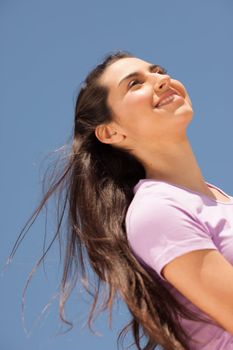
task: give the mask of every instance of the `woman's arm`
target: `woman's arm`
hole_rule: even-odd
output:
[[[192,251],[176,258],[163,267],[162,273],[165,278],[181,293],[194,304],[207,314],[228,332],[233,334],[233,267],[217,250],[211,249],[205,249]]]

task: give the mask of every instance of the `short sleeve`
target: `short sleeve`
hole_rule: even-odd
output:
[[[126,221],[126,227],[129,244],[136,255],[149,266],[156,271],[162,280],[166,280],[161,273],[164,266],[175,258],[191,251],[203,249],[217,249],[211,237],[210,233],[205,226],[196,216],[174,200],[170,201],[155,198],[152,196],[145,200],[137,201],[132,207]]]

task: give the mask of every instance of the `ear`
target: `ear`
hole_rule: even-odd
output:
[[[103,143],[110,144],[118,143],[122,141],[125,137],[123,134],[118,131],[110,124],[100,124],[102,125],[98,125],[95,130],[95,134],[98,140]]]

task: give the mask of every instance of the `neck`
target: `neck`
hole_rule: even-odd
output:
[[[161,147],[161,144],[159,151],[145,151],[141,152],[139,158],[143,160],[143,164],[146,170],[146,178],[164,181],[183,186],[195,191],[204,193],[208,195],[212,193],[211,192],[203,177],[201,171],[191,147],[189,142],[187,139],[181,143],[168,145]]]

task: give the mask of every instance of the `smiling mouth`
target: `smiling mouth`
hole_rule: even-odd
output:
[[[175,100],[180,99],[181,99],[183,98],[179,95],[175,93],[165,98],[155,106],[155,108],[159,108],[172,102]]]

